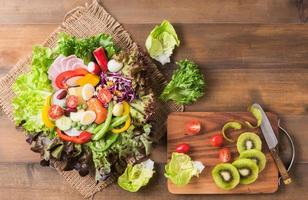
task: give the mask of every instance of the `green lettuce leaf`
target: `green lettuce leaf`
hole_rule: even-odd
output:
[[[139,164],[137,164],[133,166],[129,163],[125,171],[118,179],[118,185],[125,190],[132,192],[136,192],[143,186],[147,185],[149,181],[152,177],[154,173],[154,163],[153,161],[149,159],[149,160],[143,162]]]
[[[16,80],[12,88],[16,96],[12,101],[14,118],[16,125],[22,125],[25,130],[29,133],[38,132],[47,132],[48,130],[44,125],[41,116],[41,111],[43,107],[45,101],[48,96],[51,95],[52,90],[51,83],[47,76],[47,71],[49,67],[55,58],[55,56],[49,48],[39,46],[35,46],[33,49],[31,67],[31,71],[25,74],[20,75]]]
[[[145,45],[149,53],[152,58],[158,61],[163,65],[170,62],[170,57],[172,54],[175,47],[175,46],[179,46],[180,42],[177,35],[175,30],[171,23],[166,20],[164,20],[159,26],[155,26],[155,27],[151,32],[149,36],[147,37]]]
[[[105,49],[108,57],[111,58],[118,50],[113,42],[111,35],[103,34],[104,33],[86,38],[80,39],[63,32],[59,34],[59,36],[57,46],[55,50],[58,54],[63,54],[64,56],[75,55],[79,58],[83,59],[86,64],[92,60],[93,60],[93,57],[92,52],[97,48],[101,46]]]
[[[205,81],[203,75],[196,64],[186,59],[181,61],[177,62],[178,68],[174,73],[171,80],[164,89],[160,96],[161,99],[165,101],[172,100],[179,104],[190,104],[194,102],[199,98],[204,95]]]
[[[201,162],[197,161],[192,161],[190,157],[188,155],[181,153],[177,153],[173,152],[172,155],[171,159],[167,165],[165,167],[165,177],[169,179],[172,183],[178,186],[182,186],[188,184],[193,176],[194,176],[198,177],[204,168],[203,164]]]

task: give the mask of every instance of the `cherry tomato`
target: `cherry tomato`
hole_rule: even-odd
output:
[[[214,135],[211,139],[211,142],[212,146],[217,147],[221,147],[223,145],[224,139],[222,135],[223,134],[218,134]]]
[[[186,124],[186,130],[189,135],[194,135],[199,134],[199,133],[201,129],[201,125],[199,121],[195,120],[192,120],[187,123]]]
[[[95,98],[91,98],[91,99],[87,101],[88,109],[89,110],[95,111],[96,115],[95,123],[100,124],[106,120],[107,116],[107,109],[103,107],[102,103],[97,99]]]
[[[66,106],[69,108],[76,108],[78,105],[78,97],[74,95],[69,95],[66,99]]]
[[[219,153],[219,157],[222,162],[229,162],[231,159],[231,153],[229,148],[222,148],[224,149],[220,149]]]
[[[61,117],[62,115],[63,117],[64,112],[62,108],[58,105],[53,105],[49,108],[48,113],[48,115],[50,119],[55,120]]]
[[[112,97],[112,95],[110,91],[108,89],[104,88],[100,88],[98,91],[97,96],[98,100],[102,103],[105,104],[111,101]]]
[[[190,146],[188,144],[184,143],[177,145],[176,150],[176,152],[181,153],[188,153],[190,149]]]

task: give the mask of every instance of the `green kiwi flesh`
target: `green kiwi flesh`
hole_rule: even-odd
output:
[[[266,165],[266,157],[261,151],[254,149],[250,149],[252,150],[247,150],[240,153],[239,159],[241,159],[245,158],[253,160],[258,166],[259,170],[260,173],[265,167]]]
[[[259,136],[256,134],[252,132],[245,132],[240,135],[237,141],[237,149],[239,153],[240,153],[247,150],[254,149],[261,151],[262,146],[262,142]]]
[[[230,190],[234,188],[239,184],[240,180],[240,176],[238,171],[236,167],[235,167],[231,164],[227,163],[224,163],[216,165],[212,171],[212,177],[216,185],[220,188],[226,190]]]
[[[258,175],[259,169],[257,164],[253,161],[249,159],[243,158],[244,159],[239,159],[233,162],[232,165],[236,167],[240,175],[240,183],[243,184],[250,184],[256,181],[258,177]]]

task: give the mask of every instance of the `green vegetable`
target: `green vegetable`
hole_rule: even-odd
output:
[[[145,44],[146,47],[149,53],[152,58],[158,61],[163,65],[170,62],[170,57],[172,54],[175,47],[175,46],[179,46],[180,42],[178,38],[174,28],[171,24],[171,23],[166,20],[164,20],[159,26],[155,26],[155,27],[147,38]]]
[[[176,63],[179,67],[174,73],[171,80],[165,88],[160,96],[161,99],[165,101],[172,100],[179,104],[191,104],[204,95],[205,81],[203,76],[197,65],[191,61],[187,60],[182,60]]]
[[[93,142],[89,144],[91,149],[99,152],[102,152],[106,150],[115,142],[116,142],[116,141],[119,136],[119,134],[109,133],[106,138],[105,140],[101,140],[94,142]]]
[[[102,127],[99,131],[99,132],[94,135],[92,139],[93,140],[98,140],[102,138],[107,132],[109,128],[110,122],[111,124],[112,114],[113,108],[113,104],[114,103],[110,102],[108,108],[107,118],[106,119]]]
[[[197,161],[192,161],[190,157],[187,155],[182,153],[178,153],[174,152],[172,155],[171,159],[167,165],[165,167],[165,177],[169,179],[172,183],[178,186],[182,186],[188,184],[193,176],[194,176],[198,177],[204,168],[203,164],[201,162]]]
[[[149,159],[149,160],[143,162],[139,164],[137,164],[133,166],[129,163],[124,173],[119,177],[117,182],[120,187],[130,192],[136,192],[143,186],[147,185],[149,181],[152,177],[154,173],[154,163],[153,161]]]
[[[250,106],[248,109],[248,111],[252,113],[252,115],[256,118],[257,122],[257,126],[256,124],[255,126],[250,123],[251,122],[245,121],[245,122],[249,128],[256,128],[260,127],[260,126],[262,122],[262,114],[260,110],[256,107],[254,106]]]
[[[34,134],[36,132],[46,132],[50,130],[45,127],[41,117],[41,112],[46,99],[51,94],[52,90],[51,83],[47,76],[47,71],[49,67],[55,58],[55,54],[53,54],[49,48],[37,46],[33,48],[32,57],[31,67],[31,71],[25,74],[20,75],[16,80],[12,88],[16,96],[12,101],[14,118],[16,125],[22,125],[25,130],[30,134]]]
[[[114,128],[122,124],[128,119],[129,115],[126,115],[122,116],[116,119],[115,121],[111,123],[110,128]]]
[[[103,33],[95,36],[87,37],[89,38],[80,39],[63,32],[59,34],[59,37],[56,49],[57,52],[66,56],[73,55],[73,54],[77,56],[79,58],[83,59],[86,64],[92,60],[93,60],[93,57],[92,52],[97,48],[101,46],[105,48],[108,58],[110,58],[117,52],[117,48],[114,44],[111,36]]]
[[[241,123],[237,122],[229,122],[227,123],[223,126],[222,131],[221,131],[224,138],[229,142],[234,142],[234,140],[230,138],[226,135],[225,131],[230,128],[237,130],[240,130],[242,127]]]

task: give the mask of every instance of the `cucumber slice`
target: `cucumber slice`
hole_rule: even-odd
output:
[[[62,117],[56,120],[55,123],[58,128],[63,131],[69,130],[72,126],[72,121],[69,117],[63,116]]]

